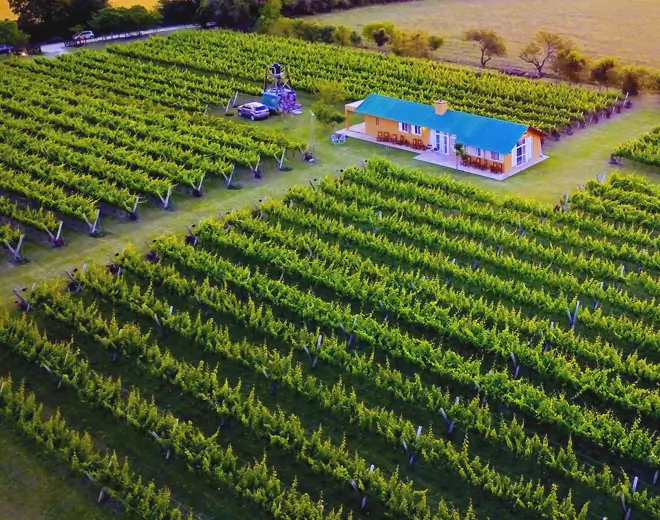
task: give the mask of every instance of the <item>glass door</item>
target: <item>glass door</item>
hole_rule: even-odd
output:
[[[449,140],[448,135],[445,133],[441,133],[439,134],[440,138],[439,149],[441,154],[448,154]]]

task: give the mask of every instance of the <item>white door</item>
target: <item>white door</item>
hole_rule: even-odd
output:
[[[434,131],[434,144],[439,153],[446,155],[450,153],[450,149],[452,145],[450,137],[447,133],[440,132]]]

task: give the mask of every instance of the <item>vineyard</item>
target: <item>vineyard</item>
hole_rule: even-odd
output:
[[[207,179],[234,187],[235,174],[261,178],[263,169],[274,171],[305,145],[301,142],[289,139],[283,134],[236,123],[229,119],[205,117],[201,114],[209,104],[224,105],[236,91],[257,95],[261,91],[255,84],[201,75],[105,53],[80,52],[57,59],[38,59],[31,61],[6,60],[1,66],[3,81],[0,85],[0,215],[7,224],[0,228],[0,238],[13,245],[25,228],[37,242],[45,239],[56,245],[63,245],[62,224],[97,235],[102,232],[100,215],[137,221],[141,207],[174,208],[177,197],[203,196],[203,184]]]
[[[478,71],[421,59],[402,58],[364,50],[352,49],[291,39],[225,31],[208,32],[181,32],[166,38],[151,38],[145,42],[110,46],[109,51],[115,54],[166,64],[184,66],[191,69],[222,74],[237,79],[258,81],[262,79],[266,67],[273,62],[285,63],[293,74],[293,83],[299,88],[313,92],[321,80],[341,80],[351,100],[363,98],[373,92],[428,103],[444,98],[455,109],[482,115],[502,118],[526,124],[548,132],[564,129],[573,122],[612,108],[616,104],[617,94],[613,92],[599,92],[558,83],[554,84],[510,77],[498,73]]]
[[[621,145],[614,151],[614,156],[621,157],[646,165],[660,167],[660,127],[657,127],[647,134],[638,139],[630,141]]]
[[[660,219],[660,190],[641,178],[617,176],[590,184],[556,210],[519,198],[504,198],[443,176],[431,178],[380,159],[369,159],[364,168],[345,168],[342,177],[291,189],[283,200],[263,201],[254,207],[203,220],[185,237],[163,236],[153,241],[148,252],[129,247],[115,255],[110,265],[82,265],[66,281],[38,283],[17,293],[19,312],[0,317],[0,415],[100,492],[99,500],[145,519],[263,518],[336,519],[378,518],[454,520],[505,518],[528,519],[659,518],[660,443],[656,431],[660,408],[660,311],[660,257],[656,240]]]

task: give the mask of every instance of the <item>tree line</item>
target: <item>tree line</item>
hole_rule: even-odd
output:
[[[112,7],[109,0],[8,0],[10,9],[16,15],[17,21],[0,21],[0,43],[6,43],[18,46],[24,45],[28,39],[35,41],[44,41],[69,38],[75,33],[88,29],[100,34],[146,30],[162,24],[170,25],[192,23],[208,24],[223,19],[226,26],[238,26],[239,21],[249,21],[247,28],[251,28],[256,20],[263,0],[249,2],[242,0],[159,0],[158,6],[152,10],[148,10],[143,6],[137,4],[131,7]]]
[[[572,41],[557,34],[541,30],[523,47],[518,56],[522,61],[534,67],[539,78],[545,77],[548,67],[560,78],[572,83],[591,83],[603,88],[619,88],[624,93],[636,95],[643,91],[651,92],[660,94],[660,71],[655,71],[639,66],[622,64],[616,57],[604,57],[597,59],[592,59],[582,54]],[[489,29],[475,29],[466,31],[463,35],[463,41],[475,43],[480,53],[480,63],[483,69],[493,57],[507,57],[506,41],[494,31]]]

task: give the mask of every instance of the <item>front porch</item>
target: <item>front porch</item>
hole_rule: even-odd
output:
[[[350,128],[337,130],[335,133],[339,135],[344,135],[348,138],[349,137],[396,149],[418,153],[419,151],[412,148],[412,147],[388,141],[379,141],[378,138],[372,136],[366,133],[366,124],[365,122],[348,127]]]
[[[548,156],[543,155],[520,166],[516,167],[505,173],[494,173],[488,170],[484,170],[474,167],[463,165],[459,159],[453,154],[443,154],[430,150],[422,152],[411,147],[390,142],[377,141],[378,139],[366,133],[366,127],[365,123],[360,123],[345,129],[341,129],[336,132],[338,134],[387,147],[407,151],[417,154],[413,159],[464,172],[495,180],[502,181],[527,169],[547,159]]]
[[[418,155],[413,159],[453,169],[491,179],[501,181],[505,180],[549,158],[544,155],[529,161],[520,166],[514,167],[505,173],[494,173],[488,170],[484,170],[474,167],[462,165],[460,161],[455,156],[437,153],[438,152],[429,151]]]

